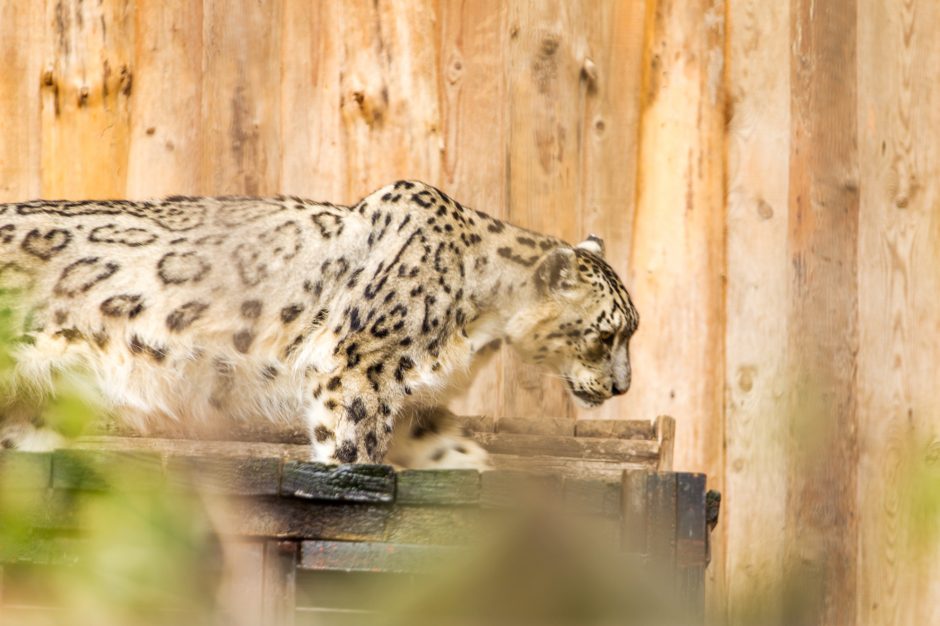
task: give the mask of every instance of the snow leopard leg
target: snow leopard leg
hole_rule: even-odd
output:
[[[468,469],[485,470],[491,467],[488,453],[465,432],[461,428],[455,415],[444,407],[435,407],[408,411],[399,418],[387,458],[390,463],[406,468],[415,469]]]
[[[325,463],[381,463],[385,457],[394,427],[394,420],[399,404],[398,396],[388,390],[375,389],[366,373],[355,370],[348,370],[325,381],[318,382],[310,392],[312,401],[307,410],[307,421],[310,428],[313,460]]]

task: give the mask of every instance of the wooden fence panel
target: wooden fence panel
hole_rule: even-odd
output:
[[[205,193],[226,194],[271,195],[279,192],[281,164],[280,143],[281,134],[280,113],[281,71],[280,50],[283,3],[279,0],[260,3],[249,0],[205,0],[203,21],[203,61],[204,73],[202,116],[205,133],[202,167]]]
[[[435,181],[439,179],[441,146],[440,115],[438,99],[438,53],[435,5],[428,0],[416,0],[408,2],[352,0],[340,4],[337,27],[342,37],[344,52],[338,72],[343,146],[345,151],[347,199],[353,201],[396,179],[413,178]]]
[[[940,9],[935,2],[912,0],[889,2],[859,1],[859,157],[862,181],[859,226],[859,318],[858,421],[859,433],[858,498],[858,622],[874,626],[940,624],[940,521],[931,518],[925,503],[936,496],[938,468],[934,465],[933,497],[925,480],[931,459],[940,458],[940,407],[936,391],[940,350],[936,339],[940,321],[937,297],[940,292],[940,189],[940,148],[936,142],[940,128],[940,41],[937,37]]]
[[[202,120],[203,70],[203,0],[138,0],[136,11],[136,51],[128,159],[127,198],[144,199],[174,194],[195,195],[205,192],[203,168],[208,165],[203,155]]]
[[[440,68],[438,72],[441,82],[441,128],[443,143],[440,178],[442,188],[466,205],[502,219],[507,218],[509,117],[506,102],[509,88],[506,75],[509,29],[507,23],[508,11],[501,0],[487,0],[474,2],[441,2]],[[497,350],[486,364],[479,366],[471,385],[450,406],[459,414],[501,415],[505,391],[503,380],[503,352]]]
[[[810,624],[853,624],[856,616],[854,597],[857,528],[856,489],[857,398],[854,393],[858,344],[857,236],[859,183],[856,118],[857,110],[856,67],[856,0],[837,0],[817,7],[812,0],[793,0],[791,7],[791,113],[788,259],[790,263],[791,298],[788,324],[791,407],[789,413],[789,449],[786,545],[787,572],[798,596],[784,607],[786,621]]]
[[[40,111],[39,88],[41,77],[41,50],[40,41],[44,13],[42,5],[11,0],[1,0],[0,5],[0,57],[4,64],[0,77],[0,201],[12,201],[40,196]]]
[[[575,236],[579,240],[594,232],[603,238],[606,248],[606,259],[622,278],[628,277],[633,221],[636,205],[636,180],[644,33],[646,0],[614,0],[607,2],[589,4],[584,16],[586,37],[582,54],[581,77],[583,84],[580,103],[581,125],[580,197],[579,201],[580,229]],[[620,397],[609,401],[594,411],[576,409],[577,417],[596,418],[627,418],[628,397]]]
[[[722,520],[713,534],[713,564],[726,554],[726,582],[715,580],[709,567],[709,594],[714,606],[725,596],[729,624],[775,623],[780,609],[786,494],[786,429],[785,412],[787,325],[789,278],[786,251],[788,231],[789,104],[789,72],[781,70],[781,62],[790,52],[790,14],[788,1],[740,0],[729,4],[729,97],[734,104],[728,131],[727,284],[725,344],[726,350],[725,378],[726,442]]]
[[[121,0],[104,0],[94,3],[76,0],[45,3],[45,17],[41,32],[43,41],[41,194],[45,197],[90,198],[120,198],[125,195],[129,144],[130,102],[133,95],[135,35],[135,5]]]
[[[343,35],[336,26],[341,5],[334,2],[305,2],[289,1],[284,7],[281,58],[282,69],[281,86],[281,193],[335,202],[349,202],[354,200],[347,191],[343,129],[339,104],[341,96],[339,76],[342,71]]]
[[[638,196],[631,254],[631,280],[643,330],[634,338],[634,387],[627,400],[633,416],[667,413],[678,419],[676,468],[702,470],[719,481],[722,462],[722,408],[724,272],[724,147],[725,108],[723,51],[725,42],[723,3],[719,1],[689,5],[663,1],[649,5],[642,94],[643,102],[639,149]]]
[[[583,88],[581,74],[582,59],[577,58],[584,36],[581,6],[561,0],[553,0],[539,3],[509,3],[509,85],[508,102],[510,122],[509,155],[509,220],[521,226],[577,242],[580,228],[578,200],[581,122],[577,104]],[[511,415],[538,414],[550,416],[573,415],[573,404],[561,380],[545,380],[535,367],[525,364],[507,351],[505,362],[505,380],[512,393],[504,396],[503,411]]]

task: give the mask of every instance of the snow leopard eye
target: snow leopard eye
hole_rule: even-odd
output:
[[[612,348],[614,344],[616,335],[613,331],[603,331],[599,333],[599,339],[603,344],[609,348]]]

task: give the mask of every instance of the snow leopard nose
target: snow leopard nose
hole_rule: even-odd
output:
[[[615,382],[612,386],[611,391],[613,396],[622,395],[628,391],[629,387],[629,382],[627,382],[625,386],[621,387]]]

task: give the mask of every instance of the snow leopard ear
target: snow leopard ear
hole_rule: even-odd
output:
[[[605,255],[605,248],[603,240],[599,237],[591,233],[588,238],[576,246],[577,248],[585,250],[603,259]]]
[[[559,247],[554,250],[544,259],[536,270],[534,278],[535,285],[539,292],[543,294],[568,290],[574,285],[571,280],[576,271],[575,251],[568,247]]]

